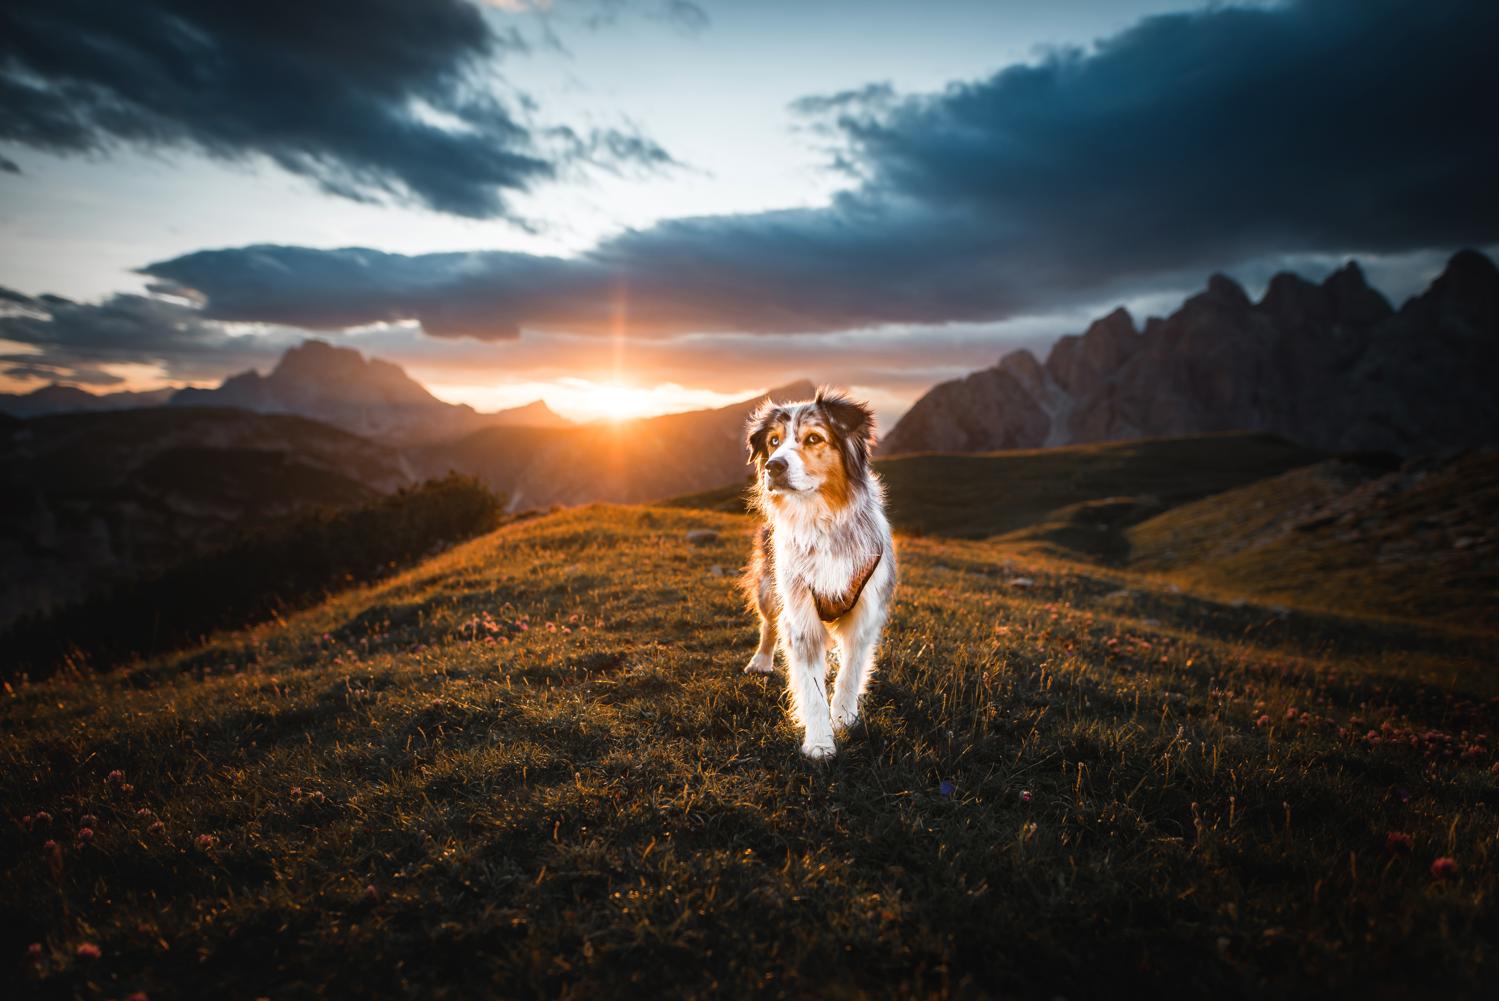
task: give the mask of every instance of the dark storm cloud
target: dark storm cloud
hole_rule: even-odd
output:
[[[11,366],[6,374],[102,385],[116,384],[121,380],[100,367],[120,363],[158,363],[173,378],[192,380],[222,376],[226,371],[265,363],[305,335],[298,331],[273,330],[258,334],[235,334],[204,318],[196,308],[152,297],[119,293],[97,304],[76,303],[56,296],[27,297],[14,294],[2,297],[21,306],[0,310],[0,340],[28,346],[29,351],[0,354],[0,361]]]
[[[1402,3],[1385,0],[1307,0],[1270,8],[1225,7],[1149,18],[1087,51],[1066,50],[933,95],[897,98],[880,86],[798,102],[799,113],[825,113],[861,183],[825,208],[671,220],[620,235],[569,261],[506,253],[404,255],[264,246],[192,254],[143,269],[203,292],[210,315],[330,327],[411,317],[438,336],[513,337],[520,329],[608,332],[624,317],[635,334],[825,331],[881,324],[994,319],[1112,295],[1164,281],[1194,284],[1208,271],[1267,256],[1324,251],[1390,252],[1493,242],[1499,234],[1499,131],[1491,127],[1499,74],[1490,46],[1499,35],[1499,5],[1479,2]]]
[[[190,0],[7,0],[0,15],[0,137],[55,153],[98,153],[118,144],[193,147],[223,159],[263,154],[291,172],[309,177],[331,194],[363,201],[409,201],[465,217],[509,215],[507,196],[554,177],[569,158],[486,89],[485,68],[506,51],[523,50],[527,43],[513,28],[496,33],[468,0],[259,0],[249,3]],[[643,138],[639,147],[602,135],[579,140],[605,156],[660,165],[662,152]]]

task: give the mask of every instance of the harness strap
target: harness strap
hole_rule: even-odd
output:
[[[834,623],[850,612],[858,602],[864,589],[883,556],[882,546],[863,566],[855,575],[844,599],[829,598],[814,591],[812,594],[819,617],[825,623]]]

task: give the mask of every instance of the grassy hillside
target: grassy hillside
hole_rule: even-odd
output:
[[[749,519],[702,510],[590,507],[507,526],[394,577],[286,619],[106,677],[7,689],[0,716],[0,939],[38,997],[83,997],[544,996],[1137,996],[1480,996],[1496,975],[1499,801],[1494,779],[1499,697],[1492,640],[1467,634],[1218,603],[982,542],[901,538],[902,585],[867,710],[825,767],[803,762],[775,680],[740,674],[755,635],[731,581],[748,548]],[[688,529],[717,529],[718,541],[690,546]]]
[[[885,481],[891,521],[901,532],[981,539],[1041,522],[1066,506],[1109,498],[1133,498],[1142,516],[1317,461],[1323,455],[1269,434],[1233,433],[979,454],[921,454],[879,459],[874,465]],[[745,487],[731,486],[666,501],[669,506],[737,512],[745,510]]]
[[[0,582],[0,626],[25,614],[50,611],[82,600],[103,587],[128,581],[228,544],[242,531],[313,511],[364,503],[412,482],[409,470],[395,450],[306,418],[229,410],[162,407],[105,413],[68,413],[0,424],[0,563],[8,572]]]
[[[1298,470],[1158,515],[1126,530],[1129,567],[1170,574],[1188,585],[1324,607],[1444,621],[1499,630],[1499,453],[1469,453],[1448,461],[1419,463],[1392,470],[1349,462],[1328,462]]]
[[[472,480],[453,476],[404,489],[359,506],[310,513],[242,534],[219,549],[115,588],[97,590],[89,599],[48,615],[28,617],[0,632],[0,649],[6,650],[0,680],[46,677],[56,671],[92,673],[147,654],[176,650],[221,629],[246,626],[304,608],[357,582],[371,582],[455,543],[491,530],[501,523],[502,501]]]

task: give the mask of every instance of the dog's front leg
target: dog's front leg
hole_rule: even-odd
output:
[[[804,729],[803,754],[811,759],[825,759],[836,753],[826,688],[826,655],[827,634],[808,595],[806,601],[787,603],[780,620],[784,656],[788,667],[788,682],[794,715]]]

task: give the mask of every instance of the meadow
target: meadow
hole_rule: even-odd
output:
[[[746,516],[691,508],[591,506],[509,524],[389,578],[288,616],[106,674],[7,686],[0,712],[0,940],[37,997],[609,996],[934,997],[1273,996],[1479,996],[1494,977],[1499,811],[1494,633],[1208,600],[1166,581],[1054,558],[1000,541],[900,536],[901,590],[871,695],[831,764],[807,764],[786,716],[780,680],[741,675],[755,636],[734,584],[753,526]]]

